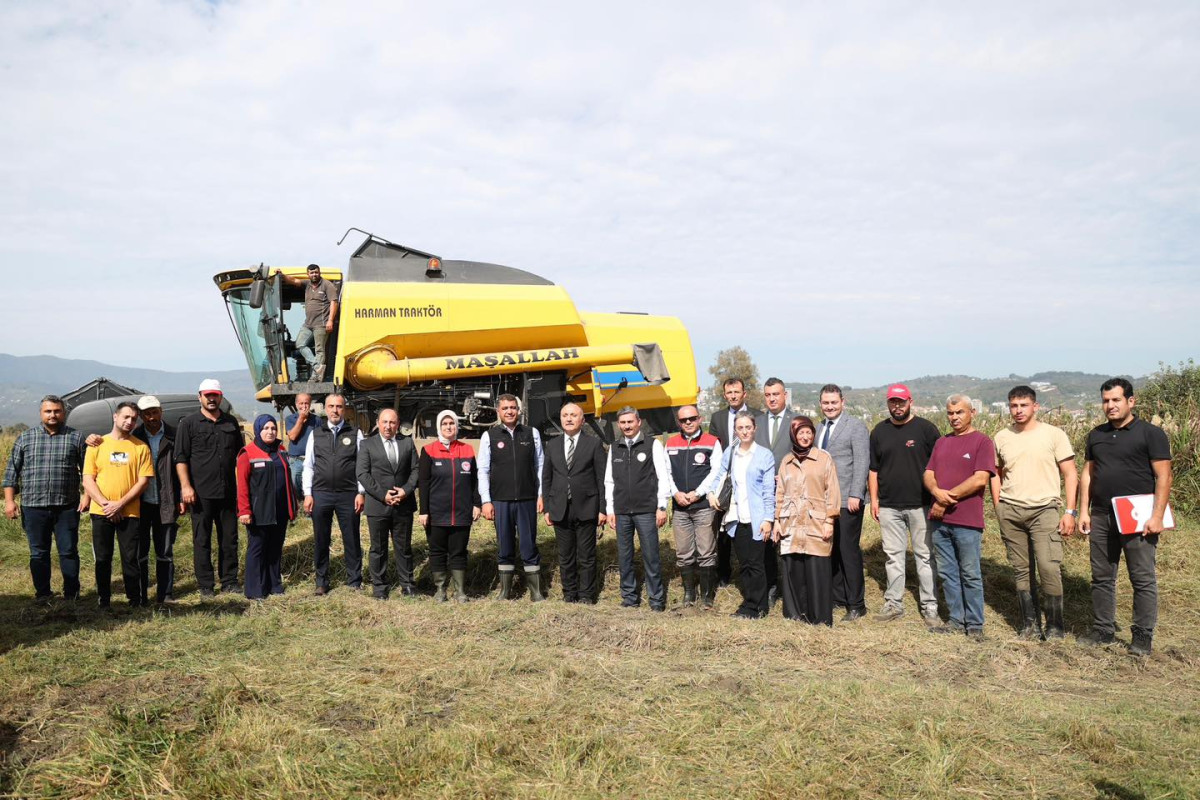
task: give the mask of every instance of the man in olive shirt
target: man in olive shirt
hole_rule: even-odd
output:
[[[237,498],[235,470],[237,455],[243,445],[241,428],[234,417],[221,409],[222,393],[220,382],[207,378],[200,385],[198,395],[201,410],[182,418],[176,431],[175,462],[180,481],[180,499],[185,508],[190,508],[193,530],[194,561],[196,578],[202,596],[211,597],[215,590],[211,543],[214,524],[217,529],[220,583],[223,591],[241,594],[242,588],[238,582],[238,535],[236,506]]]
[[[1020,635],[1023,639],[1041,639],[1038,599],[1033,590],[1030,567],[1035,564],[1046,618],[1046,637],[1063,639],[1063,591],[1060,566],[1063,558],[1063,538],[1074,533],[1078,479],[1073,449],[1067,435],[1060,429],[1035,419],[1039,409],[1033,388],[1023,385],[1014,387],[1008,394],[1009,409],[1013,422],[995,435],[998,473],[990,482],[1001,536],[1014,572],[1022,623]],[[1065,487],[1066,505],[1063,511],[1063,483]]]
[[[284,278],[292,286],[303,286],[305,290],[305,320],[295,342],[296,353],[312,366],[312,380],[323,381],[326,368],[326,346],[328,337],[332,334],[339,307],[339,292],[334,284],[321,276],[320,265],[310,264],[307,268],[307,280],[296,278]],[[315,355],[310,345],[315,345]]]
[[[1133,385],[1123,378],[1113,378],[1101,386],[1102,407],[1108,422],[1093,429],[1088,437],[1080,492],[1090,502],[1081,509],[1080,530],[1089,536],[1091,548],[1093,631],[1080,641],[1093,646],[1114,642],[1116,601],[1115,584],[1120,558],[1123,552],[1134,594],[1131,654],[1150,655],[1157,616],[1156,546],[1162,530],[1172,481],[1170,442],[1164,430],[1135,416]],[[1153,507],[1141,533],[1121,534],[1113,515],[1113,498],[1132,495],[1153,495]]]

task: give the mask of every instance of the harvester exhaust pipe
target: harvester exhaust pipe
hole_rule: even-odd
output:
[[[385,345],[374,345],[350,357],[346,377],[350,384],[362,390],[374,390],[386,385],[404,386],[413,383],[435,380],[454,380],[463,378],[527,372],[559,370],[576,371],[580,368],[632,364],[638,369],[649,384],[658,386],[670,379],[661,350],[657,343],[553,348],[506,352],[498,352],[409,359],[399,358],[391,348]]]

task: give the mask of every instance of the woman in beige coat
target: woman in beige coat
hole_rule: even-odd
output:
[[[780,545],[783,606],[785,617],[829,626],[833,625],[832,568],[831,558],[835,518],[839,515],[840,490],[833,460],[827,453],[814,446],[815,428],[813,421],[807,416],[795,416],[791,422],[792,452],[783,459],[776,477],[775,518],[772,539]]]

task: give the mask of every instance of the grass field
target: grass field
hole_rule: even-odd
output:
[[[181,601],[165,612],[127,609],[115,588],[113,616],[97,611],[86,525],[82,537],[85,597],[76,605],[34,606],[24,539],[17,525],[2,519],[0,530],[0,794],[16,797],[573,797],[1194,797],[1200,794],[1200,552],[1194,526],[1164,536],[1160,551],[1161,620],[1152,658],[1137,660],[1121,646],[1091,652],[1072,643],[1030,643],[1015,639],[1011,575],[994,529],[986,535],[987,641],[980,643],[925,633],[910,586],[905,619],[815,629],[773,616],[757,623],[730,619],[737,593],[723,589],[715,613],[682,610],[673,566],[668,614],[619,609],[612,533],[601,542],[604,594],[594,609],[550,602],[480,600],[461,606],[398,598],[382,603],[342,588],[323,599],[312,596],[310,528],[301,522],[289,534],[285,563],[288,593],[259,604],[224,595],[204,602],[194,591],[189,529],[179,535]],[[1065,567],[1068,627],[1084,633],[1090,616],[1085,544],[1071,545]],[[479,525],[472,541],[471,592],[485,594],[495,569],[495,538]],[[884,574],[877,526],[867,522],[868,604],[878,611]],[[1121,640],[1128,642],[1130,590],[1124,576],[1120,588]],[[542,553],[553,554],[552,536],[542,531]]]

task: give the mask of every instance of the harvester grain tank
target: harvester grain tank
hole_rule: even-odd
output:
[[[220,273],[214,279],[223,294],[261,400],[288,407],[302,391],[319,398],[340,390],[361,424],[372,424],[379,408],[397,408],[403,429],[427,434],[438,411],[454,408],[467,435],[495,423],[496,397],[505,392],[520,397],[526,421],[553,435],[561,406],[567,401],[579,402],[600,433],[608,434],[619,407],[637,407],[652,431],[673,429],[672,409],[695,400],[698,390],[694,359],[688,335],[679,319],[635,313],[581,313],[563,288],[524,270],[477,261],[449,260],[368,234],[350,259],[346,273],[322,268],[322,276],[340,287],[340,307],[326,353],[333,353],[323,381],[313,381],[308,363],[296,356],[294,343],[303,320],[303,290],[284,279],[305,276],[305,267],[260,267]]]

